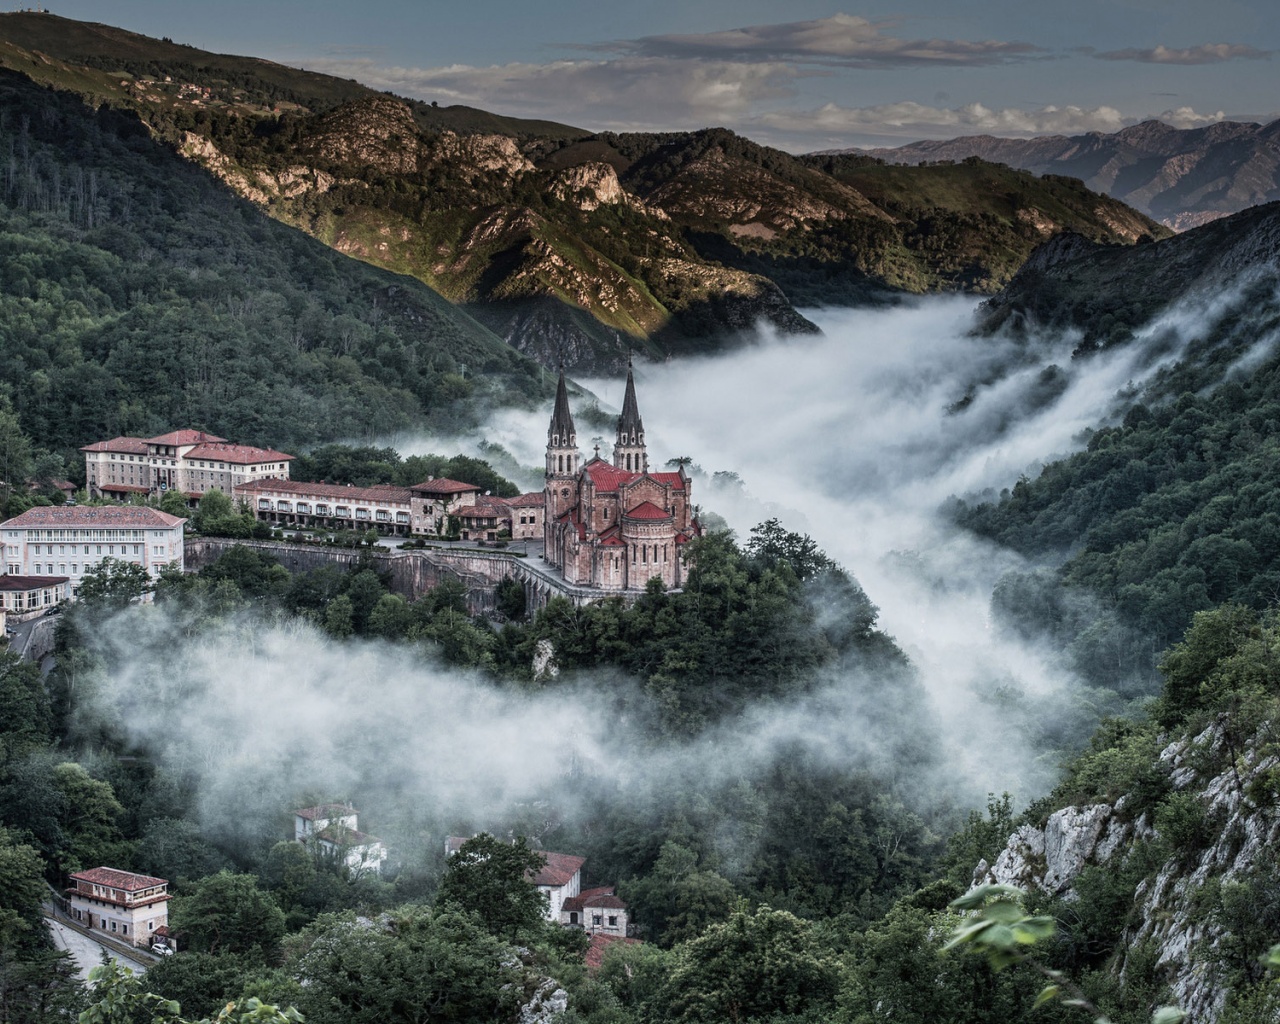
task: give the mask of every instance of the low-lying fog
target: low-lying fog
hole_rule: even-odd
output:
[[[1177,355],[1190,328],[1168,320],[1123,349],[1072,365],[1070,337],[1027,342],[968,337],[975,304],[962,299],[932,299],[889,310],[820,310],[807,313],[825,330],[822,337],[767,339],[724,355],[635,368],[652,466],[686,455],[696,463],[694,501],[723,517],[744,541],[753,525],[770,517],[809,535],[856,576],[881,611],[880,623],[910,656],[932,702],[919,716],[941,726],[945,776],[923,802],[935,805],[951,797],[979,807],[986,793],[1011,790],[1021,804],[1052,784],[1055,767],[1021,727],[1043,717],[1076,718],[1081,734],[1104,708],[1046,652],[1010,642],[990,625],[988,611],[993,583],[1019,560],[952,528],[938,512],[946,497],[1008,487],[1048,458],[1082,446],[1085,431],[1114,415],[1152,367]],[[546,791],[572,764],[641,787],[650,779],[690,778],[709,785],[766,764],[775,742],[805,742],[833,761],[874,759],[888,737],[869,734],[838,677],[813,698],[751,717],[683,749],[634,760],[635,742],[601,700],[618,680],[590,680],[530,697],[497,697],[483,681],[424,663],[420,651],[369,644],[336,645],[304,627],[259,631],[240,625],[190,644],[165,665],[139,665],[111,680],[101,694],[124,728],[201,779],[206,818],[274,813],[306,794],[322,799],[387,789],[438,811],[469,806],[476,820]],[[404,455],[498,442],[529,467],[541,464],[550,408],[533,413],[503,412],[474,439],[389,438]],[[160,615],[126,616],[113,638],[126,647],[164,624]],[[622,380],[583,382],[615,410],[622,400]],[[579,443],[589,456],[597,429],[579,422]],[[597,430],[607,453],[611,430]]]

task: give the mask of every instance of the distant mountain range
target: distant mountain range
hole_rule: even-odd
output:
[[[796,158],[719,129],[665,134],[595,134],[556,122],[515,119],[465,107],[443,107],[375,92],[357,83],[247,57],[227,56],[45,13],[0,14],[0,67],[137,118],[149,134],[213,175],[278,221],[299,228],[338,251],[423,281],[513,345],[543,362],[585,371],[617,368],[631,349],[655,358],[707,349],[762,320],[783,333],[815,330],[795,306],[883,301],[904,293],[940,291],[996,292],[1043,240],[1064,229],[1103,244],[1129,244],[1168,233],[1154,221],[1065,177],[1040,177],[982,161],[942,167],[893,167],[858,156]]]
[[[862,154],[893,163],[915,165],[935,161],[958,161],[973,157],[1041,174],[1065,175],[1081,179],[1091,189],[1124,202],[1174,230],[1184,230],[1280,197],[1280,120],[1265,124],[1225,121],[1194,129],[1176,129],[1158,121],[1147,121],[1110,134],[1094,132],[1070,137],[1058,135],[1029,139],[1012,139],[981,135],[941,141],[923,141],[896,148],[839,151]]]

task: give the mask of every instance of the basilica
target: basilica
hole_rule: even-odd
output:
[[[643,589],[651,578],[660,578],[669,590],[682,587],[686,570],[680,556],[682,547],[702,532],[691,503],[691,483],[682,466],[675,472],[650,472],[642,422],[638,409],[633,375],[629,365],[625,392],[611,463],[599,457],[598,447],[594,457],[582,465],[563,370],[559,379],[556,400],[548,432],[544,515],[545,559],[562,573],[567,583],[617,592]]]

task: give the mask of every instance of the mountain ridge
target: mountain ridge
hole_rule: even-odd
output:
[[[1280,199],[1280,120],[1267,123],[1222,121],[1196,128],[1179,129],[1153,119],[1110,133],[1090,132],[1072,136],[1054,135],[1025,139],[980,135],[918,142],[899,147],[841,151],[904,164],[978,157],[1040,174],[1056,173],[1079,178],[1092,189],[1122,200],[1174,230],[1184,230],[1263,202]]]
[[[144,37],[49,15],[0,15],[0,62],[44,84],[75,91],[90,103],[133,110],[155,136],[204,167],[273,217],[362,260],[418,278],[537,358],[588,370],[617,370],[631,351],[654,358],[715,349],[759,322],[785,334],[815,330],[795,306],[895,301],[901,295],[938,291],[995,292],[1037,244],[1059,230],[1073,230],[1100,241],[1131,243],[1163,232],[1153,221],[1065,179],[1043,179],[993,166],[911,171],[912,182],[884,182],[892,174],[850,159],[833,166],[768,149],[723,129],[644,135],[591,134],[552,122],[524,121],[376,93],[356,83],[247,58],[214,55],[162,40],[152,49]],[[112,57],[118,39],[125,39],[127,58]]]

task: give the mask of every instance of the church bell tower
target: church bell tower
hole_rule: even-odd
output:
[[[613,463],[616,468],[637,473],[648,472],[648,465],[643,426],[638,409],[632,367],[629,358],[625,395],[621,414],[618,420],[616,439],[613,452]]]
[[[546,462],[545,519],[548,536],[556,519],[565,511],[576,503],[577,476],[580,465],[580,455],[576,440],[576,431],[570,410],[564,371],[561,367],[554,408],[548,431]]]

